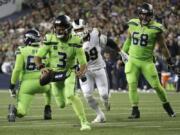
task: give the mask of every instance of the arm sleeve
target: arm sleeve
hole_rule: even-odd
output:
[[[19,78],[21,71],[22,73],[24,63],[23,62],[23,56],[20,54],[19,53],[16,57],[15,67],[14,67],[11,78],[11,84],[16,84],[16,83]]]
[[[76,56],[78,60],[78,63],[81,65],[87,64],[85,53],[83,49],[82,50],[82,46],[81,48],[76,48]]]

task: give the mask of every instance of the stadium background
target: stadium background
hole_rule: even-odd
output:
[[[136,12],[137,6],[143,2],[149,2],[154,5],[155,13],[155,19],[160,22],[163,23],[166,29],[166,34],[165,32],[167,46],[172,55],[172,58],[175,66],[174,66],[173,70],[168,70],[167,65],[164,60],[161,54],[161,48],[157,45],[155,49],[156,64],[158,71],[164,87],[173,90],[180,91],[179,77],[180,57],[179,49],[180,45],[180,5],[179,0],[30,0],[32,1],[24,0],[1,0],[0,3],[0,49],[0,89],[7,89],[9,81],[11,70],[13,66],[15,59],[15,51],[18,46],[22,45],[23,32],[30,28],[38,28],[43,36],[47,32],[52,30],[52,21],[54,17],[60,14],[65,14],[69,15],[73,19],[82,18],[86,20],[90,26],[99,28],[101,32],[114,40],[118,45],[120,49],[126,38],[127,21],[131,18],[137,16]],[[127,90],[127,85],[125,76],[124,71],[124,65],[122,61],[116,58],[113,51],[106,47],[103,51],[103,55],[107,65],[107,72],[109,76],[110,84],[110,88],[118,91]],[[151,88],[142,76],[139,82],[139,88],[143,90],[147,91]]]

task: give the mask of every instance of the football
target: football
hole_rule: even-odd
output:
[[[43,86],[49,83],[50,83],[52,74],[52,71],[50,70],[47,71],[49,72],[41,72],[40,81],[40,85]]]

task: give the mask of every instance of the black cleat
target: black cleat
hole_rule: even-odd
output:
[[[167,102],[163,104],[163,107],[164,109],[170,117],[176,117],[176,115],[171,106],[169,102]]]
[[[136,119],[140,118],[140,112],[138,108],[138,106],[134,106],[132,109],[132,113],[131,114],[128,118],[129,119]]]
[[[44,109],[44,120],[51,120],[52,119],[51,112],[51,106],[50,105],[46,105]]]
[[[7,117],[9,122],[15,122],[17,110],[16,111],[15,105],[9,104],[8,111],[8,116]]]

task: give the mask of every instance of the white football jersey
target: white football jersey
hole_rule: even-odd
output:
[[[94,27],[91,33],[90,32],[90,37],[89,41],[85,41],[83,44],[83,48],[86,54],[86,56],[88,64],[87,67],[88,65],[88,70],[95,70],[100,68],[104,68],[106,66],[101,54],[101,48],[105,46],[107,39],[106,41],[106,36],[100,36],[99,31],[95,28]]]

